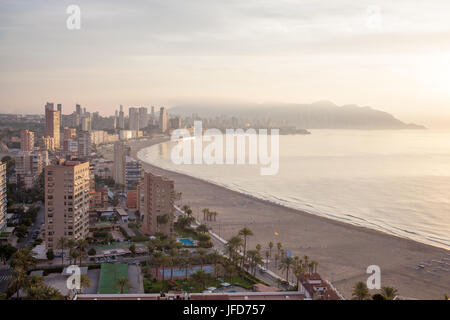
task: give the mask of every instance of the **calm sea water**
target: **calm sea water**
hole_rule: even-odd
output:
[[[450,132],[443,132],[427,130],[407,131],[359,131],[337,130],[314,130],[311,135],[300,135],[280,136],[280,165],[278,174],[271,176],[260,176],[259,165],[176,165],[172,163],[170,156],[174,143],[170,142],[157,145],[141,150],[137,156],[144,161],[166,169],[179,172],[224,186],[231,189],[312,213],[353,224],[368,227],[436,246],[450,249]]]

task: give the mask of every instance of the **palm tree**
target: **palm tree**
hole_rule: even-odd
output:
[[[222,264],[218,264],[215,269],[216,275],[216,279],[220,276],[221,276],[225,275],[226,271],[226,269]]]
[[[296,277],[297,281],[297,290],[300,290],[300,286],[299,288],[300,282],[300,277],[304,275],[306,271],[305,266],[301,263],[297,263],[299,264],[296,264],[293,271]]]
[[[86,253],[86,249],[89,247],[89,243],[87,240],[83,239],[79,239],[77,242],[77,249],[79,250],[80,256],[80,268],[81,266],[83,257],[84,257]]]
[[[303,258],[303,259],[305,266],[308,266],[309,264],[309,258],[306,254]]]
[[[19,299],[20,298],[19,293],[20,293],[20,289],[25,288],[27,284],[29,279],[26,271],[20,268],[14,268],[12,274],[12,279],[9,284],[9,287],[15,291],[17,295],[17,299]]]
[[[239,235],[244,237],[244,248],[242,264],[241,266],[243,265],[243,261],[246,259],[247,241],[247,237],[252,236],[253,234],[253,233],[249,228],[245,227],[239,231]]]
[[[162,291],[164,291],[165,285],[165,267],[168,263],[168,259],[167,256],[163,255],[162,254],[159,258],[159,263],[162,270]]]
[[[61,254],[62,264],[64,267],[64,249],[66,248],[68,241],[68,239],[64,237],[62,237],[57,240],[57,246],[60,250],[61,248]]]
[[[82,289],[85,288],[90,288],[91,286],[91,282],[87,275],[86,274],[82,274],[80,280],[80,293],[82,293]]]
[[[393,300],[398,294],[398,290],[392,287],[386,286],[381,288],[381,293],[386,300]]]
[[[282,243],[280,242],[278,242],[277,245],[278,255],[280,255],[282,247]]]
[[[206,220],[206,217],[209,212],[209,208],[204,208],[203,210],[202,208],[203,216],[203,220]]]
[[[187,205],[183,205],[182,207],[182,211],[186,212],[184,213],[187,214],[187,211],[191,208]]]
[[[175,263],[177,258],[179,254],[177,249],[175,248],[169,250],[169,258],[168,262],[169,262],[171,269],[171,281],[173,278],[173,268],[176,263]]]
[[[253,276],[255,276],[257,267],[259,265],[262,263],[262,258],[258,251],[256,250],[249,250],[248,252],[248,256],[249,264],[250,264]]]
[[[280,270],[285,271],[286,271],[286,281],[290,282],[289,281],[289,272],[291,268],[292,264],[293,266],[294,261],[292,257],[285,257],[283,258],[282,259],[279,268]]]
[[[15,252],[12,257],[10,264],[11,268],[23,270],[26,274],[27,273],[29,269],[36,265],[36,260],[33,256],[33,253],[30,248],[24,248]]]
[[[270,258],[271,256],[272,250],[274,246],[273,242],[269,242],[269,246]]]
[[[123,294],[126,288],[128,290],[131,286],[127,277],[121,277],[117,279],[117,285],[120,289],[120,294]]]
[[[268,271],[268,265],[269,261],[270,253],[267,249],[265,252],[266,260],[266,268]]]
[[[277,269],[278,264],[277,263],[280,258],[280,256],[277,252],[274,256],[275,264],[275,269]]]
[[[212,212],[212,216],[214,219],[215,222],[216,220],[216,218],[218,214],[218,212],[214,211]]]
[[[311,260],[312,271],[313,273],[317,273],[317,268],[319,264],[317,261],[313,260],[312,262]]]
[[[232,284],[233,284],[233,275],[235,274],[236,270],[236,266],[232,264],[227,264],[225,268],[229,276],[229,283]]]
[[[204,290],[206,285],[206,280],[208,279],[208,275],[206,272],[202,270],[198,270],[197,272],[192,275],[192,279],[198,283],[202,284],[201,285],[202,290]]]
[[[185,278],[187,281],[188,277],[188,271],[190,267],[190,260],[189,256],[185,256],[183,260],[182,258],[182,265],[185,269]]]
[[[243,244],[243,242],[242,238],[238,236],[235,236],[228,240],[228,241],[225,247],[228,252],[229,257],[230,261],[234,264],[236,264],[237,260],[237,253],[239,249]]]
[[[260,252],[262,248],[261,244],[257,244],[256,246],[256,250],[259,252]]]
[[[217,279],[217,271],[216,269],[219,262],[221,258],[221,256],[217,250],[214,250],[213,252],[208,255],[209,259],[213,262],[214,265],[215,275]]]
[[[368,288],[366,284],[366,283],[359,281],[361,282],[358,282],[354,285],[352,293],[353,300],[365,300],[369,298],[370,296]]]
[[[207,233],[209,230],[208,226],[204,224],[202,224],[197,227],[197,231],[203,233]]]
[[[70,239],[68,240],[66,245],[69,250],[69,259],[70,259],[69,263],[72,264],[73,252],[76,247],[76,243],[74,239]]]
[[[203,270],[203,267],[207,253],[207,251],[205,249],[201,248],[200,247],[197,251],[198,257],[200,261],[201,270]]]
[[[71,255],[70,256],[72,262],[72,258],[75,264],[76,262],[79,257],[81,261],[81,252],[77,249],[72,249],[71,251]]]

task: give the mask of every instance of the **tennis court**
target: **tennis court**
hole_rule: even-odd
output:
[[[108,263],[101,264],[101,267],[98,294],[120,294],[120,287],[118,283],[119,278],[128,278],[128,265],[123,263],[116,263],[112,264]],[[128,293],[128,289],[126,286],[124,289],[124,293]]]

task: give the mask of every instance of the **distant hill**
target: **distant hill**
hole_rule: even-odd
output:
[[[338,106],[331,102],[327,101],[319,101],[311,104],[293,104],[275,103],[253,104],[188,104],[176,106],[168,110],[170,114],[175,114],[185,116],[189,116],[195,113],[202,117],[212,117],[220,115],[234,116],[251,119],[258,118],[269,118],[275,120],[286,120],[291,125],[307,129],[364,129],[368,130],[379,129],[426,129],[424,126],[404,123],[388,113],[367,107],[361,107],[357,105],[348,105]]]

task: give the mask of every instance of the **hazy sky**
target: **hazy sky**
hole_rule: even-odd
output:
[[[119,105],[161,105],[172,106],[178,103],[201,101],[291,102],[307,103],[325,99],[340,104],[367,105],[390,112],[402,120],[438,127],[450,126],[450,1],[446,0],[331,0],[198,0],[98,1],[64,0],[44,1],[0,0],[0,112],[42,113],[46,100],[63,104],[63,113],[71,113],[76,102],[91,110],[112,114]],[[66,7],[76,3],[81,9],[81,30],[68,30]]]

